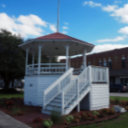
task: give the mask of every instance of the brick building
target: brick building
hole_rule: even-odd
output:
[[[109,51],[103,52],[92,54],[87,56],[87,65],[91,65],[102,66],[109,67],[110,73],[110,84],[113,85],[118,85],[116,84],[124,85],[128,85],[128,47],[125,48],[117,49]],[[80,66],[82,63],[83,58],[82,57],[79,57],[71,59],[71,66],[75,68],[80,68]]]

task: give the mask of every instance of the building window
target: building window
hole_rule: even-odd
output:
[[[111,70],[112,68],[112,61],[110,57],[108,60],[108,66]]]
[[[122,62],[122,68],[126,68],[126,58],[123,56],[121,60]]]
[[[104,66],[106,67],[107,66],[107,62],[105,58],[104,60]]]

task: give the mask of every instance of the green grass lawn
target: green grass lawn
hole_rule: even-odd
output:
[[[110,99],[113,100],[117,100],[118,99],[120,101],[128,101],[128,97],[121,97],[115,96],[111,96]]]
[[[13,98],[23,98],[23,93],[18,93],[20,94],[0,94],[0,99],[4,98],[8,99]]]
[[[103,122],[91,125],[87,125],[83,126],[73,127],[74,128],[128,128],[128,112],[126,113],[121,115],[119,118],[108,121]]]

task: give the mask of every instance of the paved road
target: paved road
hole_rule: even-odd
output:
[[[128,93],[110,93],[110,96],[117,96],[124,97],[128,97]]]
[[[27,125],[22,123],[19,121],[18,121],[10,116],[0,111],[0,128],[32,128],[28,126]]]

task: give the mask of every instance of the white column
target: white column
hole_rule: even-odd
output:
[[[40,75],[40,70],[41,62],[41,58],[42,46],[40,44],[38,47],[38,75]]]
[[[86,54],[86,50],[84,50],[83,55],[83,69],[87,67],[87,63]]]
[[[80,79],[77,79],[76,83],[77,82],[76,86],[77,84],[77,104],[78,102],[77,108],[77,112],[80,112],[80,107],[79,96],[79,92],[80,94],[79,89],[79,81],[78,80]]]
[[[32,72],[34,75],[34,69],[35,57],[35,53],[33,53],[32,56]]]
[[[61,111],[61,115],[64,115],[64,91],[62,91],[62,96],[61,94],[62,99],[61,103],[62,101]]]
[[[66,49],[66,70],[70,69],[69,68],[69,46],[67,44]]]
[[[27,73],[28,61],[29,53],[29,49],[27,47],[26,52],[26,64],[25,62],[26,71],[25,71],[27,75],[28,71]]]
[[[34,68],[35,58],[35,53],[33,53],[32,56],[32,65]]]

